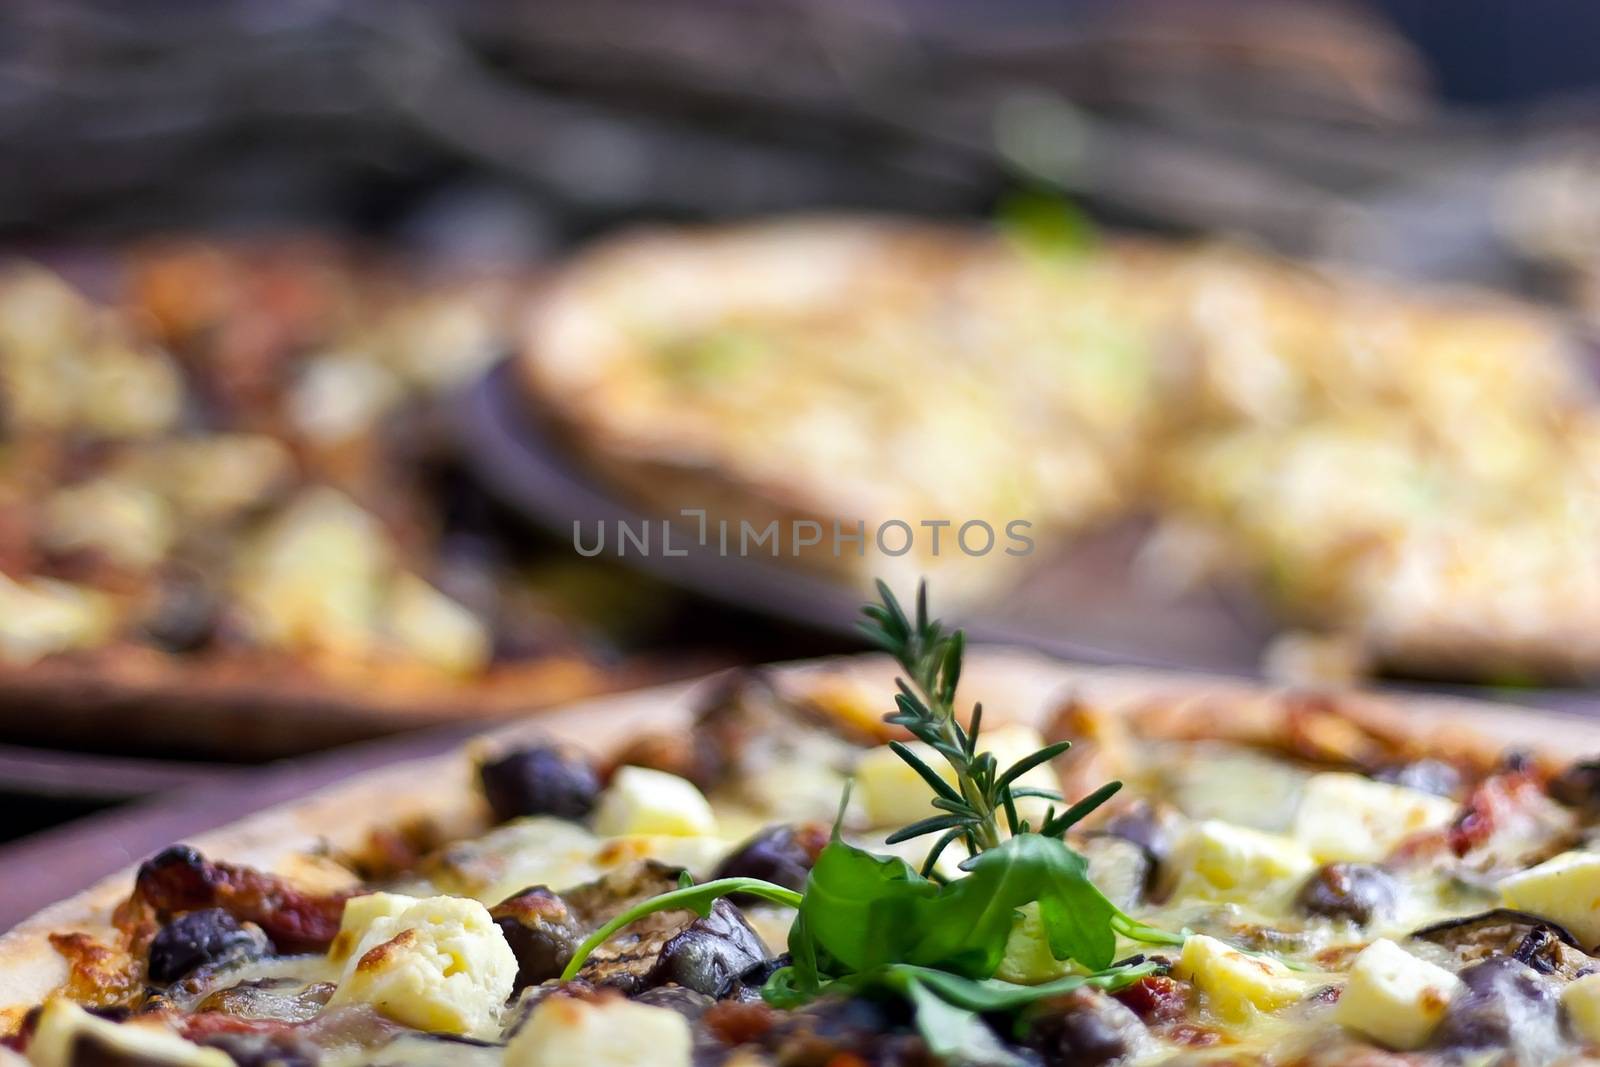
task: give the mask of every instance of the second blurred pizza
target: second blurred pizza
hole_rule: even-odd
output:
[[[646,668],[615,656],[615,639],[663,610],[661,591],[592,568],[579,573],[580,593],[562,556],[527,551],[451,468],[437,425],[436,399],[503,352],[524,280],[490,270],[427,274],[333,242],[281,240],[249,244],[164,243],[94,260],[92,298],[44,266],[13,262],[0,278],[0,732],[58,743],[175,749],[238,757],[281,754],[406,726],[516,711],[640,679]]]

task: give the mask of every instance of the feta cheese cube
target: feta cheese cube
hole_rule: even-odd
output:
[[[1227,900],[1250,897],[1275,884],[1302,878],[1316,866],[1316,860],[1303,845],[1291,838],[1238,826],[1218,820],[1206,820],[1194,825],[1180,848],[1180,866],[1186,868],[1179,894]]]
[[[150,1064],[165,1067],[232,1067],[233,1059],[220,1050],[198,1046],[154,1021],[117,1023],[96,1017],[70,1001],[55,998],[46,1005],[39,1018],[36,1030],[27,1047],[28,1060],[36,1067],[71,1067],[76,1063],[93,1062]]]
[[[370,915],[364,932],[344,961],[340,982],[329,1004],[367,1003],[392,1020],[427,1031],[460,1034],[495,1034],[498,1029],[500,1012],[511,993],[517,971],[516,958],[485,906],[475,900],[445,896],[419,899],[400,910],[394,898],[361,905],[356,916],[345,916],[353,925]]]
[[[1567,984],[1562,993],[1562,1002],[1572,1028],[1581,1040],[1592,1046],[1600,1046],[1600,972],[1584,975]]]
[[[868,750],[857,763],[854,789],[870,826],[903,826],[939,813],[931,805],[933,791],[926,781],[888,745]],[[1037,730],[1022,725],[1005,724],[981,731],[979,748],[993,754],[1002,772],[1021,759],[1044,747],[1044,740]],[[910,741],[905,746],[951,785],[957,784],[956,774],[942,755],[921,741]],[[1048,763],[1030,770],[1015,781],[1016,786],[1058,790],[1061,784]],[[1016,804],[1019,817],[1028,820],[1035,828],[1041,824],[1052,802],[1043,798],[1020,798]]]
[[[1258,1012],[1271,1012],[1302,999],[1309,984],[1277,959],[1244,953],[1215,938],[1204,935],[1193,935],[1186,940],[1179,960],[1173,971],[1176,976],[1190,981],[1200,990],[1211,1010],[1222,1019],[1232,1022],[1247,1022]]]
[[[1510,907],[1535,914],[1564,926],[1587,948],[1600,944],[1600,853],[1573,851],[1556,856],[1532,868],[1509,876],[1501,881],[1500,888],[1505,903]]]
[[[505,1067],[634,1067],[644,1063],[656,1067],[690,1067],[692,1038],[688,1022],[678,1012],[633,1002],[617,997],[589,1001],[557,994],[540,1001],[525,1025],[509,1041],[504,1054]]]
[[[375,920],[382,918],[396,918],[418,902],[419,898],[397,893],[378,892],[353,897],[347,900],[342,913],[340,929],[327,951],[330,961],[343,966]]]
[[[1450,1002],[1463,986],[1459,978],[1438,966],[1415,957],[1387,938],[1373,942],[1357,956],[1348,974],[1348,980],[1333,1015],[1335,1021],[1390,1049],[1409,1050],[1422,1046],[1442,1018]]]
[[[633,835],[699,836],[715,834],[716,824],[712,810],[706,799],[692,783],[680,777],[656,770],[627,766],[619,769],[600,798],[594,818],[595,832],[608,836]]]
[[[1377,781],[1352,773],[1325,773],[1312,776],[1306,783],[1295,818],[1293,834],[1321,862],[1346,861],[1368,862],[1380,860],[1405,838],[1413,834],[1442,827],[1453,819],[1458,806],[1451,800],[1417,790]]]

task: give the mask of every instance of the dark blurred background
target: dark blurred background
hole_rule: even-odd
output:
[[[955,0],[546,0],[534,4],[489,0],[210,0],[12,0],[0,17],[0,224],[13,238],[46,241],[197,227],[234,230],[301,222],[479,254],[529,255],[628,217],[725,216],[825,205],[951,213],[987,212],[1002,191],[1024,181],[1059,186],[1103,217],[1150,226],[1252,232],[1289,251],[1327,252],[1505,280],[1517,255],[1470,223],[1509,175],[1593,135],[1599,10],[1559,0],[1324,2],[1308,0],[1014,0],[976,5]],[[1421,198],[1434,205],[1419,220],[1395,206]],[[1450,241],[1451,256],[1405,245]]]

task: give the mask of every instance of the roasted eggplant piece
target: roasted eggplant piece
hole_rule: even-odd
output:
[[[1360,926],[1393,913],[1398,900],[1398,888],[1395,878],[1383,868],[1368,864],[1339,862],[1327,864],[1314,872],[1298,891],[1295,902],[1298,910],[1306,915],[1350,922]]]
[[[150,944],[147,965],[147,978],[153,985],[164,986],[176,982],[198,969],[265,955],[271,948],[262,930],[253,924],[242,924],[223,908],[208,908],[183,914],[169,921],[156,935]]]
[[[1510,909],[1496,909],[1480,914],[1431,924],[1414,932],[1412,938],[1433,943],[1449,950],[1466,965],[1494,958],[1514,959],[1538,973],[1567,981],[1596,966],[1597,961],[1582,949],[1572,934],[1557,924],[1530,914]]]
[[[263,1019],[294,1023],[306,1022],[318,1016],[326,1007],[336,988],[333,982],[323,982],[304,985],[291,978],[266,978],[241,982],[205,995],[192,1009],[198,1014],[215,1013],[242,1019]]]
[[[540,745],[514,750],[479,766],[481,788],[498,823],[521,816],[546,815],[576,820],[586,817],[592,810],[600,791],[600,781],[595,769],[580,756],[552,746]]]
[[[1592,817],[1600,815],[1600,759],[1587,759],[1573,763],[1549,782],[1548,789],[1549,795],[1562,804],[1575,809],[1586,816]]]
[[[321,1059],[320,1050],[313,1043],[301,1036],[288,1031],[269,1033],[219,1033],[205,1037],[199,1043],[225,1052],[238,1067],[317,1067]]]
[[[547,887],[537,886],[518,893],[492,908],[490,914],[502,931],[518,962],[514,992],[559,977],[585,936],[582,929],[565,901]]]
[[[596,880],[562,891],[561,895],[572,915],[586,928],[597,927],[629,907],[678,888],[683,869],[653,860],[645,860],[616,868]]]
[[[1091,881],[1118,907],[1125,909],[1135,907],[1151,889],[1154,883],[1156,866],[1146,848],[1126,838],[1105,833],[1085,835],[1079,847],[1088,862]]]
[[[786,698],[761,672],[734,673],[715,689],[701,709],[688,746],[661,739],[644,739],[625,750],[619,761],[654,766],[687,777],[706,792],[718,787],[781,819],[811,817],[820,798],[825,810],[835,802],[862,745],[874,743],[877,738],[850,735],[847,723],[807,703]]]
[[[829,838],[829,828],[817,823],[805,823],[797,825],[778,825],[765,828],[725,857],[714,872],[713,878],[748,877],[762,879],[798,891],[803,889],[812,867]],[[731,898],[741,905],[755,898],[742,899],[737,895]]]
[[[629,996],[670,982],[712,997],[740,974],[772,955],[733,904],[720,899],[704,919],[689,910],[653,913],[628,926],[594,952],[584,966],[579,977],[597,987],[613,987]],[[647,860],[563,894],[571,913],[587,928],[597,927],[633,904],[677,888],[680,869]]]
[[[1046,1067],[1098,1067],[1120,1061],[1136,1052],[1147,1036],[1146,1027],[1129,1007],[1098,991],[1083,989],[1070,994],[1045,1000],[1032,1007],[1022,1018],[1027,1033],[1023,1044],[1038,1053]]]
[[[668,984],[647,990],[633,999],[640,1003],[675,1011],[692,1023],[699,1020],[716,1001],[713,997],[681,986]]]
[[[1140,800],[1111,816],[1100,829],[1102,833],[1124,839],[1142,847],[1152,864],[1152,878],[1160,866],[1170,859],[1177,835],[1174,826],[1175,816],[1148,801]]]
[[[730,982],[770,957],[770,951],[732,903],[718,899],[707,916],[697,918],[665,943],[649,979],[651,985],[670,983],[713,997]]]
[[[687,911],[657,913],[630,925],[593,953],[579,975],[594,986],[615,988],[629,996],[670,983],[712,997],[733,979],[771,955],[734,905],[719,899],[706,918]]]
[[[793,963],[792,955],[785,953],[763,960],[744,971],[717,991],[716,999],[748,1003],[765,1003],[760,991],[776,971]]]
[[[1483,1050],[1505,1050],[1501,1063],[1548,1063],[1562,1046],[1559,999],[1555,983],[1518,960],[1507,957],[1495,957],[1477,962],[1459,972],[1465,989],[1452,1000],[1431,1042],[1435,1047],[1461,1053]]]
[[[140,865],[128,907],[165,923],[179,913],[219,908],[240,921],[258,924],[279,952],[325,951],[338,932],[346,898],[343,894],[311,894],[282,878],[245,866],[208,860],[190,846],[179,844],[163,850]]]
[[[1379,780],[1447,798],[1458,799],[1462,794],[1464,783],[1461,771],[1451,764],[1438,759],[1425,758],[1384,766],[1374,772],[1373,777]]]

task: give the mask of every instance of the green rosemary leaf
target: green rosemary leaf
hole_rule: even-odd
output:
[[[962,801],[961,795],[907,746],[899,741],[891,741],[888,746],[927,782],[937,795],[951,800]]]
[[[885,843],[891,845],[925,835],[964,825],[969,819],[959,815],[944,815],[927,818],[909,825],[891,834],[886,838]]]
[[[1071,747],[1071,741],[1061,741],[1049,745],[1027,756],[1013,764],[1002,774],[997,783],[1001,787],[1006,786],[1034,768],[1050,761]]]
[[[1121,781],[1113,781],[1102,786],[1070,807],[1064,812],[1047,820],[1040,830],[1046,836],[1057,837],[1092,812],[1122,788]]]
[[[952,844],[963,836],[963,830],[958,827],[949,831],[935,842],[924,861],[920,873],[925,877],[933,876],[936,865],[943,852]]]

